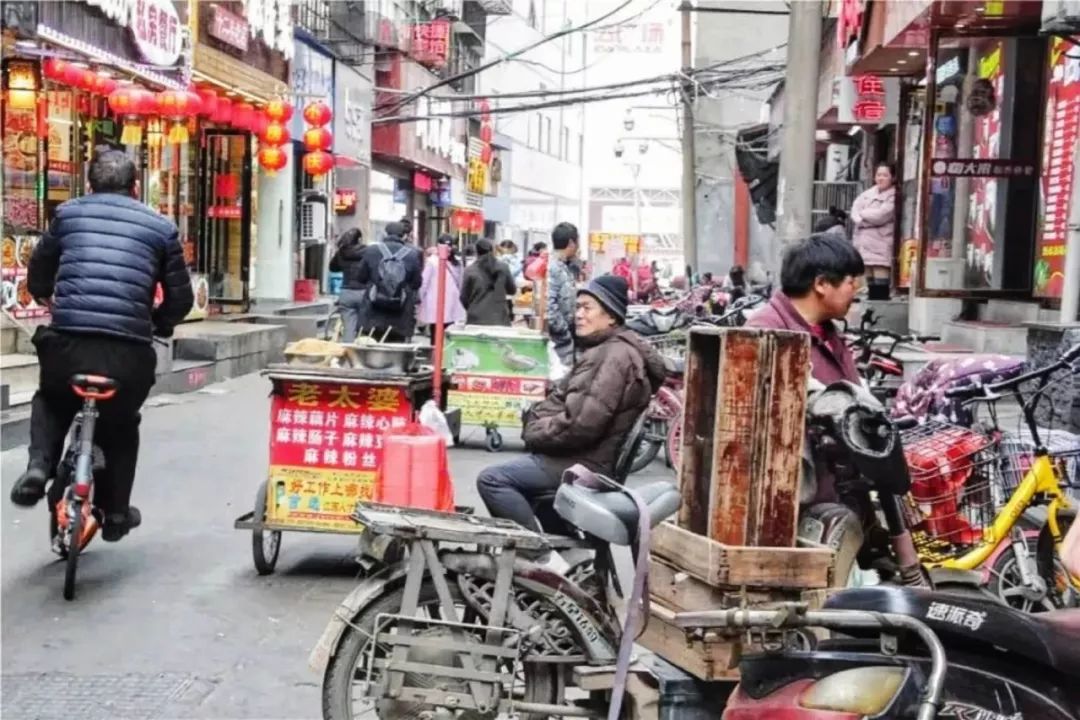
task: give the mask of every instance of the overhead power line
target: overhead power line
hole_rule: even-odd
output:
[[[450,76],[412,93],[396,102],[387,112],[395,112],[403,106],[433,91],[477,74],[508,60],[513,59],[547,43],[573,33],[582,31],[594,26],[613,16],[631,4],[634,0],[625,0],[614,9],[594,19],[576,27],[567,28],[545,36],[534,42],[520,49],[466,71]]]

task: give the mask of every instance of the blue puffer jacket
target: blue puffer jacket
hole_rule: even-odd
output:
[[[149,343],[153,334],[169,336],[174,328],[189,312],[193,304],[191,283],[174,223],[133,198],[119,194],[97,193],[62,203],[49,229],[36,246],[28,270],[28,290],[34,298],[52,298],[52,327],[63,331],[114,336]],[[164,291],[164,302],[153,310],[155,287],[160,281]]]

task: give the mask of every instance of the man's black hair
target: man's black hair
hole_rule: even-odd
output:
[[[407,217],[403,217],[399,222],[402,237],[408,236],[412,230],[412,222]]]
[[[571,241],[577,242],[579,239],[578,231],[575,225],[568,222],[560,222],[553,230],[551,235],[553,247],[557,250],[561,250],[566,249]]]
[[[814,234],[790,246],[784,253],[780,275],[782,292],[789,297],[803,297],[809,293],[816,279],[820,277],[834,285],[838,285],[850,276],[861,276],[865,271],[864,263],[859,253],[848,240],[827,235]]]
[[[842,220],[833,215],[830,214],[818,219],[813,226],[813,231],[815,234],[819,233],[823,233],[835,226],[844,224]]]
[[[99,193],[109,193],[130,194],[135,187],[137,172],[135,164],[123,151],[112,149],[99,148],[91,162],[88,175],[89,182],[92,192]]]

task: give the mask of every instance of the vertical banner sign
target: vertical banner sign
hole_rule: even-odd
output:
[[[1051,42],[1043,150],[1039,224],[1033,282],[1034,293],[1040,297],[1060,298],[1063,290],[1065,252],[1074,176],[1073,157],[1080,127],[1080,46],[1057,36]]]

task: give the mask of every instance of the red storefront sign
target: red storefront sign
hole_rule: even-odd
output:
[[[334,206],[335,214],[340,215],[353,215],[356,211],[358,199],[357,191],[352,189],[335,189]]]
[[[883,121],[886,113],[886,97],[884,85],[879,77],[874,75],[861,75],[854,79],[856,98],[852,110],[856,123],[875,123]]]
[[[416,24],[412,25],[412,55],[417,61],[426,65],[438,68],[444,67],[448,61],[451,39],[451,22],[444,17],[430,22]]]
[[[181,39],[179,17],[171,1],[167,0],[135,0],[133,4],[132,21],[131,28],[135,43],[141,55],[149,62],[159,65],[173,65],[181,55]]]
[[[220,205],[210,207],[207,214],[208,218],[218,219],[237,220],[242,219],[242,207],[233,205]]]
[[[837,26],[837,44],[842,49],[846,49],[852,41],[858,41],[862,26],[864,6],[864,0],[842,0],[838,13]]]
[[[242,18],[226,10],[218,5],[211,5],[211,20],[209,30],[211,36],[243,52],[248,50],[250,32],[248,23]]]
[[[454,380],[458,390],[473,393],[488,393],[504,395],[527,396],[542,399],[546,394],[547,384],[545,379],[509,376],[474,375],[459,373],[455,373]]]
[[[271,414],[270,464],[274,466],[313,467],[328,469],[377,471],[383,456],[383,437],[387,430],[405,427],[411,416],[411,407],[402,388],[391,386],[361,386],[345,384],[306,382],[285,382],[272,399]]]
[[[1080,59],[1080,46],[1062,38],[1056,38],[1051,42],[1050,69],[1047,87],[1047,112],[1044,129],[1040,214],[1033,283],[1035,295],[1061,298],[1064,281],[1065,252],[1074,176],[1073,150],[1080,139]]]
[[[1033,163],[1016,161],[1005,159],[957,159],[953,160],[935,159],[931,165],[931,175],[935,177],[969,177],[980,178],[1003,177],[1031,177],[1035,175],[1036,168]]]

